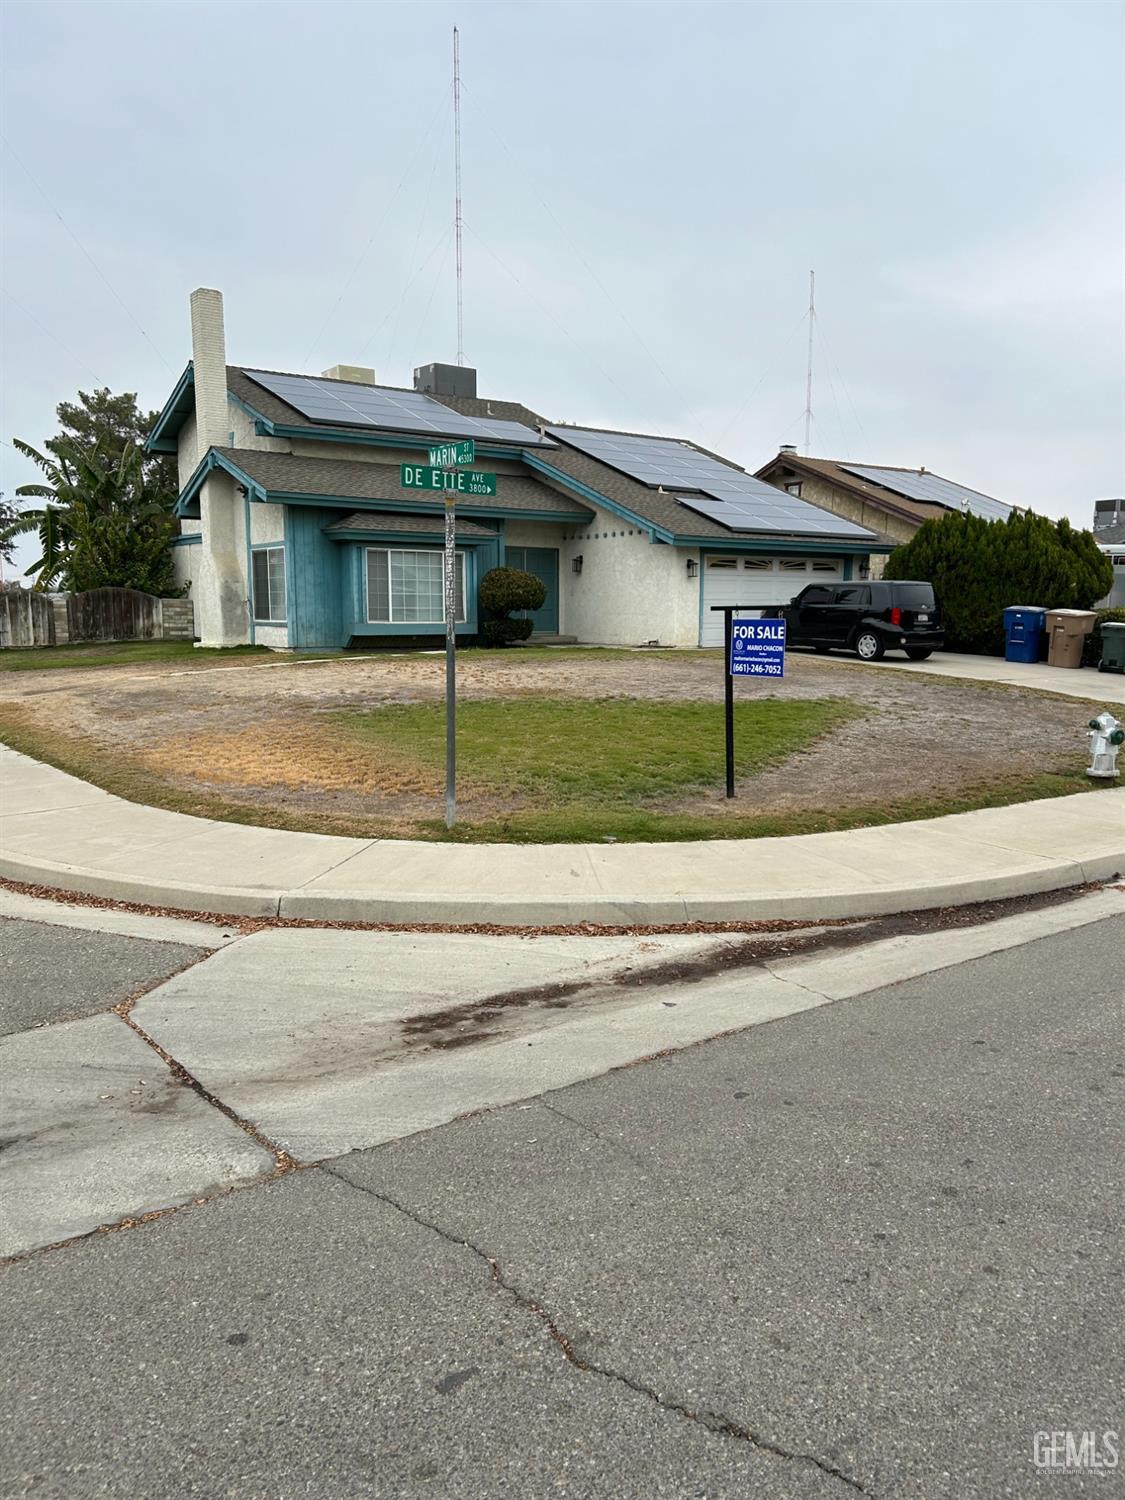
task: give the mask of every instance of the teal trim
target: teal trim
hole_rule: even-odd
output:
[[[846,555],[844,560],[843,581],[850,581],[853,577],[853,555]]]
[[[443,545],[441,539],[433,532],[380,531],[375,527],[361,530],[356,529],[329,531],[325,528],[322,533],[329,542],[355,541],[382,544],[408,543],[412,546],[420,543],[435,546]],[[455,538],[459,547],[489,547],[495,545],[495,538],[458,533]]]
[[[182,534],[172,539],[171,544],[172,548],[196,545],[201,545],[203,539],[201,533],[191,533],[189,534]]]
[[[441,501],[415,501],[389,498],[359,499],[352,497],[298,493],[259,489],[260,499],[272,504],[328,507],[334,509],[363,510],[398,513],[436,515],[445,513]],[[457,514],[472,518],[536,520],[569,524],[587,524],[591,518],[585,513],[506,508],[466,503],[458,497]],[[223,460],[221,466],[236,474],[234,466]],[[243,483],[250,483],[244,475],[238,475]]]
[[[144,443],[145,452],[174,453],[178,452],[178,434],[187,416],[195,413],[193,364],[189,361]],[[178,418],[173,427],[173,418]],[[191,395],[189,400],[187,394],[190,390]]]
[[[249,641],[251,645],[256,644],[256,612],[255,608],[252,559],[253,555],[250,503],[248,493],[244,498],[243,514],[244,524],[244,540],[246,555],[247,581],[247,606],[249,626]],[[286,586],[288,590],[288,580]]]
[[[234,405],[255,421],[256,428],[260,435],[269,435],[261,429],[270,427],[270,423],[258,410],[254,408],[242,398],[227,388],[228,404]],[[235,446],[232,441],[231,446]]]
[[[805,542],[792,539],[775,539],[765,536],[727,541],[711,537],[677,535],[671,540],[676,547],[706,546],[710,552],[750,552],[763,555],[808,554],[848,556],[865,556],[873,552],[891,552],[896,543],[881,544],[876,537],[872,542],[846,542],[828,538],[819,538]]]
[[[345,594],[349,548],[334,546],[323,534],[323,514],[312,508],[291,507],[285,511],[284,526],[286,539],[287,579],[289,610],[289,646],[300,649],[338,647],[346,640],[345,616],[349,612]]]
[[[673,541],[673,534],[657,526],[650,520],[611,500],[599,492],[561,472],[531,452],[524,450],[521,456],[524,463],[592,503],[638,526],[649,535],[650,540]],[[585,523],[590,521],[591,517],[576,517]]]

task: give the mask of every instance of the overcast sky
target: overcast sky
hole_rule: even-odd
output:
[[[479,367],[480,394],[521,400],[549,417],[689,437],[756,469],[784,442],[803,444],[809,268],[817,277],[813,454],[928,468],[1007,500],[1088,524],[1094,498],[1124,493],[1123,5],[1106,3],[508,4],[20,3],[4,4],[1,488],[9,494],[32,474],[8,443],[51,436],[56,402],[101,383],[159,408],[189,356],[188,293],[200,284],[224,291],[231,361],[312,372],[338,362],[374,364],[380,382],[409,385],[414,364],[455,357],[451,27],[462,30],[466,362]]]

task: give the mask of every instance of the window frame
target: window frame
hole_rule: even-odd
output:
[[[284,542],[251,544],[251,574],[250,587],[252,620],[255,625],[270,626],[286,625],[288,621],[288,610],[289,598],[286,550]],[[260,615],[256,570],[256,561],[260,554],[266,557],[266,607],[270,614]],[[270,565],[270,556],[274,553],[281,553],[281,614],[274,614],[274,582]]]
[[[362,546],[363,568],[364,623],[370,626],[398,626],[403,635],[444,625],[444,549],[435,547],[374,544]],[[400,554],[436,556],[442,561],[442,616],[434,620],[409,620],[395,619],[393,589],[390,573],[390,557],[392,553]],[[388,619],[376,619],[371,616],[369,557],[373,553],[387,553],[387,602]],[[469,625],[468,561],[466,549],[458,548],[454,554],[461,566],[461,610],[455,622],[456,626]]]

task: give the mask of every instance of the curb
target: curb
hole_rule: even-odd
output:
[[[860,891],[826,887],[817,893],[770,895],[755,891],[719,897],[687,894],[658,898],[596,896],[580,899],[513,897],[416,892],[388,898],[361,891],[312,892],[299,888],[208,887],[171,881],[144,881],[44,860],[0,854],[0,876],[18,882],[138,904],[232,916],[299,918],[321,921],[365,922],[404,925],[422,923],[515,926],[593,925],[658,927],[693,922],[853,919],[1005,899],[1114,880],[1125,870],[1125,839],[1119,852],[950,880],[922,881],[907,888],[891,887]]]

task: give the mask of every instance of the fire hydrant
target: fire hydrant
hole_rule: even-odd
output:
[[[1088,737],[1091,762],[1086,773],[1090,778],[1111,779],[1120,776],[1116,764],[1118,749],[1125,739],[1125,728],[1108,710],[1089,721]]]

